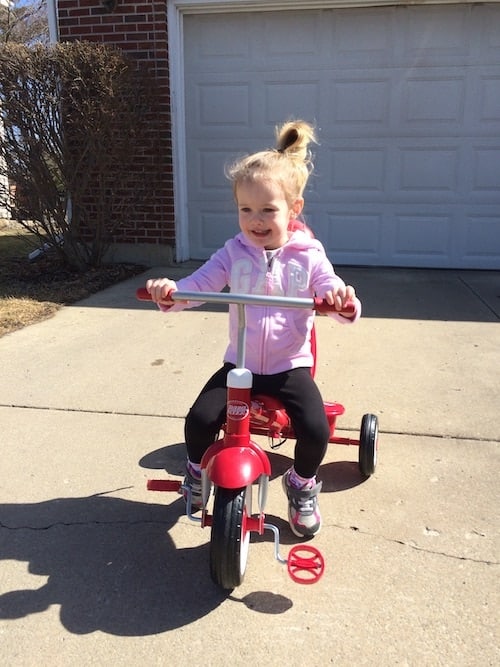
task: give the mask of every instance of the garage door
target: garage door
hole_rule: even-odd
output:
[[[206,258],[238,229],[230,187],[224,177],[224,164],[239,154],[272,145],[274,126],[289,117],[313,120],[319,131],[320,145],[315,148],[315,172],[306,194],[305,216],[336,264],[463,268],[500,268],[500,6],[492,5],[432,6],[202,14],[186,16],[184,22],[187,159],[190,255],[196,259]]]

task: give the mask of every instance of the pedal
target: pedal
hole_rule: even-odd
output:
[[[171,492],[175,492],[179,493],[182,482],[178,480],[168,480],[164,479],[160,480],[156,479],[151,479],[147,481],[147,490],[154,491]]]

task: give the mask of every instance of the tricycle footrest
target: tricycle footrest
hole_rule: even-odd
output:
[[[151,479],[147,481],[147,490],[156,491],[160,491],[179,492],[182,483],[178,480],[157,480]]]

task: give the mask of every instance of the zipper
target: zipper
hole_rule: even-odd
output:
[[[264,374],[264,371],[267,365],[267,356],[268,352],[266,342],[268,338],[269,330],[269,313],[270,309],[267,305],[264,309],[264,320],[263,318],[264,325],[262,329],[260,363],[260,374]],[[274,253],[268,258],[265,250],[264,250],[266,266],[265,296],[272,294],[272,280],[274,260],[275,260],[277,253]]]

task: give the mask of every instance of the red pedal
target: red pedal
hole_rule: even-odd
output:
[[[291,549],[287,561],[287,566],[288,572],[293,581],[300,584],[312,584],[317,582],[322,577],[325,567],[325,561],[320,551],[314,547],[309,545],[299,544]]]
[[[147,490],[156,491],[160,491],[179,492],[182,483],[177,480],[151,480],[151,479],[147,481]]]

